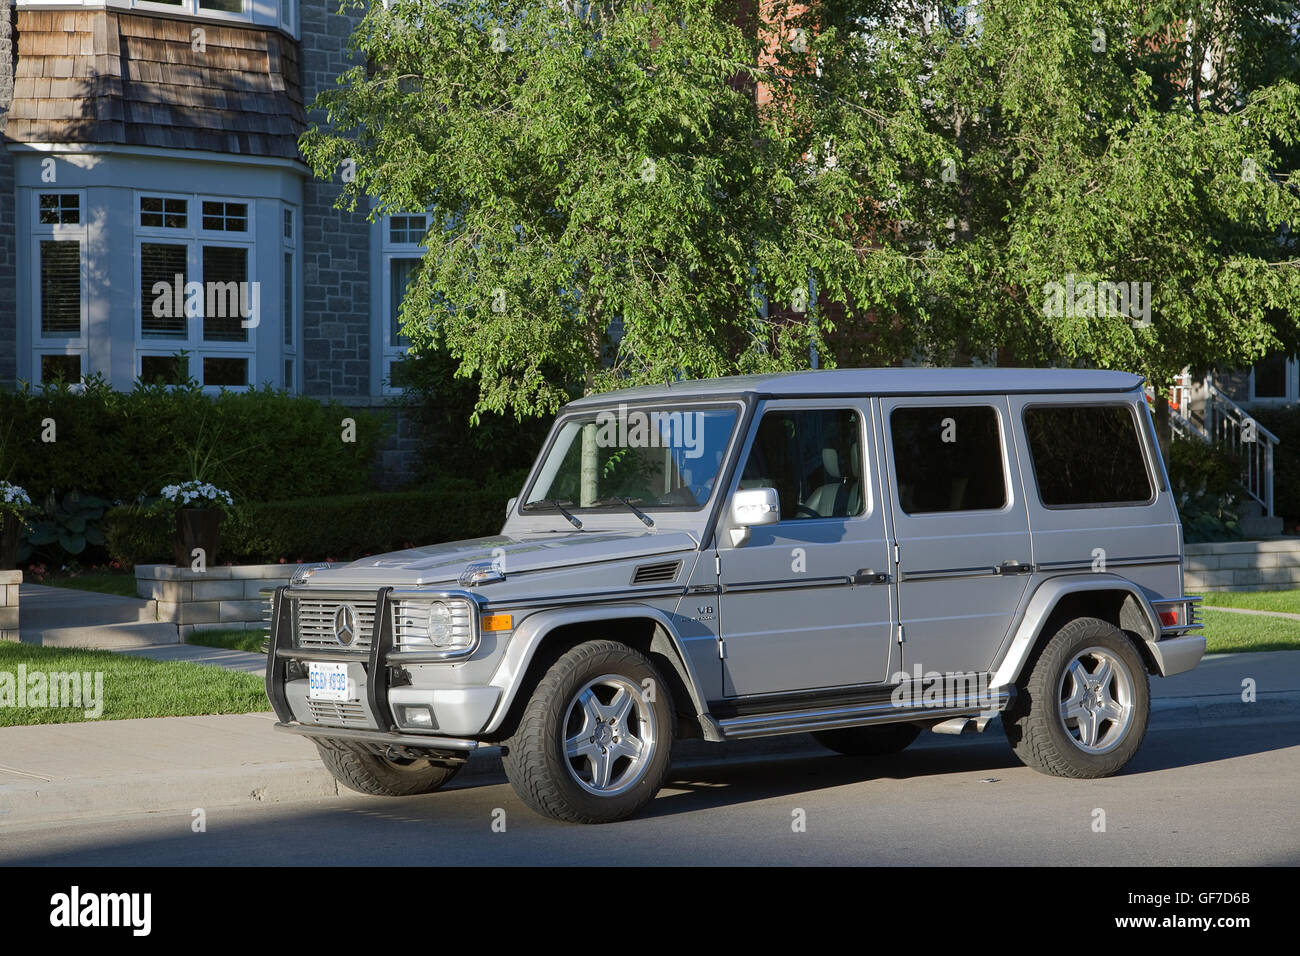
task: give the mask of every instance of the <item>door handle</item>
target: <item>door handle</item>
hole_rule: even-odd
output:
[[[1033,573],[1036,569],[1033,564],[1011,560],[1005,562],[993,569],[995,574],[1003,575]]]
[[[878,572],[871,569],[860,569],[850,577],[850,582],[855,585],[863,585],[887,583],[889,579],[889,575],[885,572]]]

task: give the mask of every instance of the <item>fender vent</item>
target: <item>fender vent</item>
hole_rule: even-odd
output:
[[[675,580],[679,572],[681,565],[680,561],[642,565],[635,569],[631,584],[659,584],[670,583]]]

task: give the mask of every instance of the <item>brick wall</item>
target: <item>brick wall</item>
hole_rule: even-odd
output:
[[[332,208],[342,186],[337,176],[332,182],[312,180],[305,184],[303,222],[304,311],[304,393],[322,398],[346,399],[370,395],[370,300],[369,227],[362,210],[350,214]],[[336,78],[353,64],[346,51],[347,40],[360,18],[357,12],[337,13],[337,4],[326,0],[304,3],[301,13],[301,59],[304,100],[309,106],[318,92],[335,86]],[[309,121],[324,119],[319,114],[308,112]]]

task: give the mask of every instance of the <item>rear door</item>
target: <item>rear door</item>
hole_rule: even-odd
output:
[[[987,672],[1009,628],[1032,571],[1030,532],[1008,402],[1005,396],[882,397],[880,409],[897,552],[899,611],[903,631],[902,658],[906,672]]]

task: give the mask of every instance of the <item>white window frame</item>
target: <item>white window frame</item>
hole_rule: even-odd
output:
[[[87,243],[88,239],[86,193],[85,189],[50,188],[46,189],[31,189],[31,205],[27,215],[32,266],[31,273],[31,301],[33,306],[30,318],[32,365],[32,381],[41,383],[41,356],[53,354],[76,355],[80,357],[81,377],[83,381],[88,371],[88,294]],[[76,337],[43,337],[41,325],[41,242],[50,240],[79,242],[79,295],[80,331]],[[75,225],[40,223],[40,196],[50,194],[77,195],[79,222]]]
[[[198,21],[195,26],[201,26],[203,21],[219,24],[249,24],[280,29],[296,39],[299,35],[299,19],[298,0],[243,0],[243,11],[238,13],[202,8],[197,0],[183,0],[179,3],[166,3],[155,0],[16,0],[16,7],[48,8],[52,7],[133,10],[143,13],[169,13],[189,21]]]
[[[289,203],[282,203],[279,230],[281,238],[280,259],[282,270],[285,253],[292,255],[292,273],[282,276],[282,280],[291,290],[291,315],[282,316],[282,320],[291,332],[291,342],[284,343],[283,328],[280,339],[281,353],[281,370],[286,361],[293,360],[293,380],[282,381],[282,387],[296,394],[300,392],[303,371],[301,366],[302,314],[302,288],[299,282],[302,266],[298,237],[301,231],[301,214],[298,207]],[[292,215],[290,235],[286,237],[283,228],[285,211]],[[283,289],[280,300],[283,304]]]
[[[1253,405],[1276,406],[1296,403],[1300,398],[1300,361],[1295,357],[1286,357],[1285,362],[1285,387],[1283,396],[1256,396],[1255,365],[1250,366],[1249,377],[1249,403]]]
[[[206,281],[202,276],[202,251],[205,246],[221,246],[244,249],[247,257],[247,282],[257,282],[257,227],[255,215],[255,201],[246,197],[231,197],[202,193],[187,194],[139,189],[133,191],[133,224],[134,282],[133,286],[134,366],[138,377],[144,355],[174,354],[183,350],[190,355],[189,374],[199,382],[205,392],[217,393],[223,386],[205,385],[203,378],[203,362],[205,358],[241,358],[247,360],[246,384],[242,386],[224,386],[227,391],[246,391],[257,383],[257,328],[247,328],[245,342],[208,341],[203,338],[203,318],[186,319],[186,335],[182,337],[150,337],[143,333],[142,244],[165,241],[187,247],[187,281]],[[140,225],[140,202],[146,196],[187,200],[187,223],[184,229]],[[234,202],[247,206],[247,226],[243,232],[202,229],[202,206],[203,202]]]
[[[427,250],[426,246],[418,242],[396,242],[391,239],[391,215],[406,216],[424,215],[426,231],[429,227],[431,219],[430,213],[411,212],[386,215],[380,220],[381,231],[381,308],[380,313],[381,371],[382,393],[386,395],[400,395],[402,390],[391,385],[391,368],[393,363],[402,359],[407,353],[408,347],[393,342],[391,333],[392,299],[392,265],[395,260],[402,259],[423,258]]]

